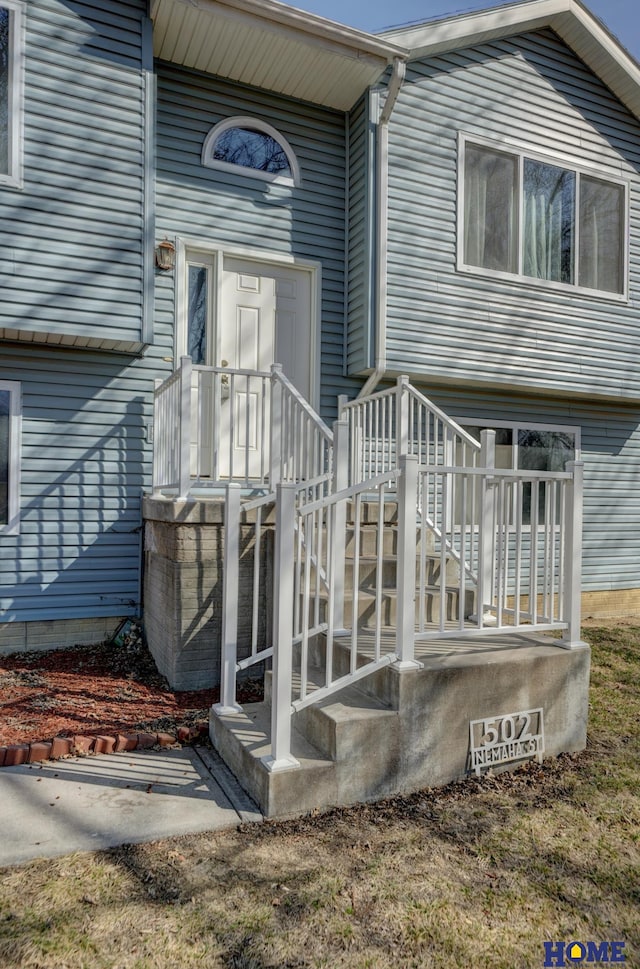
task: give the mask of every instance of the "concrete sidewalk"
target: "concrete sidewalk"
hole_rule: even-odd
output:
[[[0,775],[0,866],[17,864],[36,858],[47,858],[82,850],[93,850],[131,843],[157,840],[166,837],[233,827],[242,821],[260,821],[262,815],[215,752],[208,747],[185,748],[159,751],[142,751],[49,761],[2,769]]]

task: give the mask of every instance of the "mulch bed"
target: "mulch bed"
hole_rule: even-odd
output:
[[[175,733],[181,725],[192,726],[208,719],[210,706],[220,698],[218,689],[183,692],[173,691],[159,673],[146,647],[139,641],[129,645],[118,646],[111,643],[77,646],[71,649],[16,654],[0,657],[0,746],[50,740],[54,737],[93,736],[139,731]],[[262,700],[262,682],[246,679],[239,690],[238,700],[245,703]]]

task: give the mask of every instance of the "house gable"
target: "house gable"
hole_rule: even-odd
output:
[[[578,0],[530,0],[423,23],[382,32],[381,37],[410,48],[412,58],[423,58],[547,28],[552,29],[560,38],[610,89],[636,116],[640,118],[640,66],[602,22]]]
[[[640,297],[640,269],[637,260],[640,226],[640,126],[637,120],[579,58],[549,28],[412,60],[390,127],[389,295],[387,333],[387,363],[389,370],[414,373],[428,380],[515,387],[525,392],[596,395],[637,399],[640,395],[634,340],[636,321],[635,303]],[[458,267],[460,183],[459,148],[463,135],[542,156],[558,166],[586,168],[602,179],[621,179],[629,188],[629,287],[627,300],[583,294],[570,286],[561,291],[538,285],[538,281],[461,272]]]

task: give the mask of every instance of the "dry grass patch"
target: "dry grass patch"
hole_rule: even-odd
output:
[[[543,940],[625,940],[628,966],[640,965],[640,627],[617,629],[591,628],[587,634],[594,647],[589,747],[586,751],[512,773],[286,822],[267,823],[209,836],[201,835],[4,869],[0,886],[0,969],[279,969],[476,969],[537,969],[544,963]]]

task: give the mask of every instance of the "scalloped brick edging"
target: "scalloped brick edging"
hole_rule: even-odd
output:
[[[180,726],[176,734],[141,732],[91,736],[77,735],[70,737],[56,737],[51,740],[0,746],[0,768],[51,760],[74,755],[107,754],[158,747],[165,748],[186,743],[208,733],[209,725],[205,720],[193,726]]]

